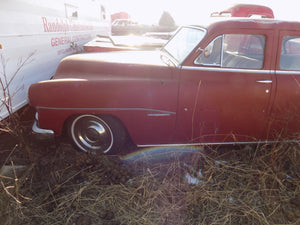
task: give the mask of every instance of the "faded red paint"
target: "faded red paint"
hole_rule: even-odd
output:
[[[35,107],[39,115],[39,124],[41,128],[54,130],[56,135],[60,135],[64,122],[74,114],[109,114],[118,118],[125,126],[132,140],[138,145],[171,144],[244,142],[271,141],[279,139],[297,139],[300,132],[300,71],[280,70],[280,58],[282,53],[281,44],[285,36],[300,36],[300,23],[268,20],[238,20],[216,21],[207,27],[207,33],[204,38],[180,65],[172,64],[163,57],[169,57],[162,51],[127,51],[76,55],[64,59],[59,66],[53,80],[33,84],[29,90],[29,96],[30,104]],[[262,69],[242,69],[238,70],[213,66],[203,66],[195,64],[195,60],[206,46],[219,35],[230,34],[250,34],[265,36],[264,60]],[[249,44],[249,39],[244,42]]]

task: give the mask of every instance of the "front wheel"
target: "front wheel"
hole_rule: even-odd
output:
[[[77,148],[86,152],[107,153],[117,153],[120,149],[124,143],[126,134],[124,129],[120,122],[114,118],[109,116],[104,116],[100,117],[95,115],[86,114],[84,115],[80,115],[72,119],[68,127],[69,131],[69,135],[73,143]]]

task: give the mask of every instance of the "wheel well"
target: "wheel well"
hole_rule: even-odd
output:
[[[94,115],[99,117],[104,120],[108,118],[113,119],[119,123],[119,124],[124,130],[126,134],[126,143],[127,141],[129,145],[134,145],[134,144],[127,129],[121,120],[117,117],[113,115],[109,114],[99,114],[87,113],[83,113],[81,114],[74,114],[68,117],[64,122],[61,134],[61,136],[66,137],[68,136],[68,127],[72,120],[81,115],[88,114]]]

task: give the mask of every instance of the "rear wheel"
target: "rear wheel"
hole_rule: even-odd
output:
[[[112,117],[108,116],[99,116],[88,114],[80,115],[71,120],[68,127],[69,131],[69,135],[74,145],[79,149],[86,152],[107,153],[117,153],[120,149],[124,143],[126,135],[125,130],[118,120]]]

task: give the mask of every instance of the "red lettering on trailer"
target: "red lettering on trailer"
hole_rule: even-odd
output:
[[[91,25],[83,24],[78,23],[78,22],[66,19],[61,19],[56,18],[54,21],[52,18],[52,21],[48,21],[46,17],[42,17],[42,20],[44,32],[61,32],[80,31],[87,31],[92,30],[95,28]]]
[[[42,17],[43,24],[44,30],[44,32],[49,32],[48,24],[47,23],[47,19],[44,17]]]
[[[61,37],[55,37],[51,38],[51,45],[52,47],[57,46],[63,45],[71,43],[71,38],[68,36],[65,36]]]

